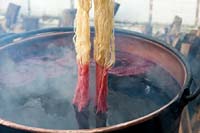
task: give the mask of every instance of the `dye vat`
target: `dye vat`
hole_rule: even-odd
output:
[[[0,132],[19,133],[35,132],[46,133],[60,132],[58,133],[81,132],[124,132],[128,131],[144,133],[148,132],[157,133],[177,133],[179,126],[181,113],[184,106],[198,95],[199,91],[190,96],[189,92],[191,77],[189,68],[183,57],[174,50],[161,42],[133,32],[117,30],[115,34],[116,52],[116,62],[109,71],[109,78],[108,83],[109,87],[108,98],[108,109],[105,126],[101,128],[97,128],[96,116],[94,107],[95,91],[95,64],[91,59],[90,72],[90,104],[88,108],[88,116],[89,125],[88,129],[79,129],[76,113],[72,104],[72,101],[76,85],[77,77],[77,70],[74,45],[72,39],[74,34],[72,28],[59,28],[55,29],[49,29],[25,33],[5,38],[0,41],[0,68]]]

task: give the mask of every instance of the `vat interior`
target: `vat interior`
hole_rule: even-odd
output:
[[[65,34],[57,36],[52,35],[20,42],[14,45],[6,47],[0,51],[0,103],[0,117],[4,119],[28,126],[52,129],[77,129],[78,127],[73,107],[71,104],[76,84],[77,72],[74,47],[72,40],[73,34],[71,33],[65,33]],[[116,42],[117,58],[122,53],[128,54],[131,56],[139,58],[138,64],[141,65],[143,63],[150,61],[153,65],[148,68],[148,70],[143,73],[132,75],[116,75],[110,72],[109,77],[109,86],[108,103],[109,107],[108,114],[107,125],[113,125],[135,119],[148,114],[158,109],[169,102],[173,98],[177,95],[181,87],[181,79],[175,79],[170,74],[170,70],[165,70],[162,66],[164,63],[160,65],[155,58],[150,58],[148,60],[136,53],[124,50],[124,47],[128,46],[130,48],[135,46],[131,39],[121,42],[125,37],[120,34],[116,34]],[[91,103],[89,107],[90,113],[90,128],[95,128],[95,115],[93,105],[95,90],[95,67],[92,61],[90,71],[90,87]],[[140,40],[141,45],[148,43]],[[117,61],[114,68],[121,64]],[[141,52],[141,47],[135,47],[140,49]]]

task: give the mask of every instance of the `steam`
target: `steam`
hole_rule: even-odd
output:
[[[55,57],[55,52],[58,52],[56,47],[52,43],[48,48],[50,52],[47,56],[32,58],[17,63],[10,58],[8,54],[4,59],[0,67],[0,102],[0,117],[4,119],[12,121],[17,123],[35,127],[49,128],[60,129],[77,129],[77,124],[74,115],[73,106],[72,108],[71,101],[73,96],[76,83],[76,73],[75,56],[73,52],[69,49],[60,50],[59,52]],[[58,58],[57,56],[61,56],[61,54],[63,58]]]
[[[62,47],[52,43],[40,54],[28,57],[20,61],[16,61],[12,56],[18,56],[14,54],[16,53],[0,55],[0,115],[1,119],[9,120],[16,123],[30,126],[51,129],[78,129],[77,121],[75,117],[75,113],[71,103],[76,85],[77,71],[75,55],[74,50],[69,47]],[[176,88],[174,81],[166,72],[158,66],[154,65],[146,74],[125,76],[119,76],[111,74],[109,76],[109,86],[108,107],[109,105],[107,124],[109,125],[113,125],[135,119],[154,111],[164,105],[172,98],[176,91],[172,95],[170,89]],[[89,108],[90,112],[89,116],[90,128],[95,128],[95,113],[94,109],[95,89],[95,70],[94,63],[91,63],[90,76],[90,90],[91,100]],[[136,63],[140,64],[145,62],[142,60]],[[153,84],[145,83],[144,80],[148,81]],[[158,79],[158,74],[159,76],[159,82]]]

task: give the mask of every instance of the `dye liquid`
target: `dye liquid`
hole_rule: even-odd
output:
[[[78,129],[79,127],[72,102],[77,80],[77,69],[74,51],[66,47],[58,48],[52,44],[48,46],[47,51],[42,54],[36,54],[32,56],[21,58],[19,59],[8,54],[1,56],[0,71],[0,118],[24,125],[34,127],[53,129]],[[109,72],[109,78],[108,109],[105,126],[109,126],[136,119],[157,110],[166,104],[176,96],[180,88],[178,84],[169,73],[156,64],[134,55],[129,54],[118,51],[116,54],[117,60],[115,64]],[[95,128],[96,126],[94,103],[95,95],[95,66],[91,62],[90,75],[90,104],[88,108],[89,114],[88,113],[89,128]]]

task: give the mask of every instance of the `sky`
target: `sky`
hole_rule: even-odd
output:
[[[193,25],[195,20],[196,4],[196,0],[153,0],[153,22],[162,23],[170,23],[172,22],[175,15],[178,15],[183,18],[183,23]],[[138,22],[146,22],[148,21],[149,5],[149,0],[115,0],[115,1],[120,3],[121,5],[118,13],[116,17],[117,20],[125,21]],[[31,0],[31,7],[32,15],[34,15],[41,16],[42,14],[53,15],[61,15],[63,10],[70,7],[70,3],[68,2],[71,0]],[[0,0],[0,10],[1,10],[5,11],[7,6],[9,2],[13,2],[22,5],[22,10],[20,11],[24,14],[27,14],[27,1],[29,0]],[[92,16],[92,11],[91,14]]]

